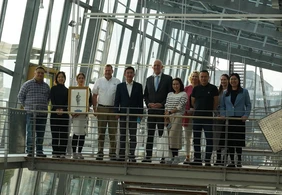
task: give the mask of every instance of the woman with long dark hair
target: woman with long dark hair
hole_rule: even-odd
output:
[[[231,159],[231,164],[228,165],[228,167],[236,167],[234,160],[235,150],[238,158],[237,167],[242,167],[242,149],[245,145],[245,136],[246,132],[245,123],[249,116],[251,111],[251,103],[249,94],[248,90],[241,87],[240,82],[240,76],[236,73],[232,73],[230,76],[230,85],[226,91],[224,91],[222,97],[220,105],[220,115],[223,117],[228,117],[232,118],[228,120],[228,138],[227,143],[228,153]],[[239,120],[234,118],[241,118]]]
[[[50,122],[51,126],[52,142],[52,147],[53,151],[52,154],[53,158],[64,158],[66,154],[66,150],[68,143],[69,121],[69,115],[66,113],[61,113],[68,110],[68,88],[66,88],[64,84],[66,79],[66,76],[64,72],[61,71],[56,74],[54,83],[55,85],[51,88],[50,97],[52,106],[52,110],[51,117]]]
[[[165,114],[167,118],[169,118],[170,123],[171,127],[168,131],[169,143],[169,147],[172,154],[173,159],[172,162],[176,156],[178,156],[178,152],[182,147],[182,117],[178,117],[184,115],[187,99],[187,95],[185,91],[184,90],[184,85],[181,79],[179,78],[175,78],[172,80],[172,84],[173,92],[168,93],[165,106]]]

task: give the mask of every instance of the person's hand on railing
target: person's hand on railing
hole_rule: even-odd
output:
[[[241,117],[243,122],[244,122],[249,118],[247,116],[243,116]]]
[[[219,116],[220,120],[225,120],[225,116]]]
[[[71,114],[72,118],[75,118],[79,116],[79,114]]]

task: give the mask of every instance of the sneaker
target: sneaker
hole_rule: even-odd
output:
[[[61,155],[58,157],[63,159],[67,157],[66,156],[62,154],[63,155]]]
[[[53,153],[52,158],[60,158],[60,155],[54,154]]]

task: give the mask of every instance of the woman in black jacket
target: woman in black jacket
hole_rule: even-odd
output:
[[[52,107],[52,111],[55,111],[55,113],[51,113],[51,117],[50,121],[51,125],[52,140],[52,144],[53,152],[52,151],[53,158],[65,158],[68,143],[69,125],[69,115],[66,113],[62,113],[63,111],[67,111],[68,109],[68,88],[66,88],[64,84],[66,79],[66,76],[64,72],[60,71],[55,77],[55,82],[54,80],[55,85],[51,88],[50,96]]]

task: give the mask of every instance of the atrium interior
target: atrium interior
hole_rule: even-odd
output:
[[[279,113],[282,103],[282,55],[282,0],[0,0],[0,154],[0,194],[24,194],[57,195],[70,194],[101,194],[105,195],[124,194],[206,194],[210,195],[221,194],[282,194],[282,152],[274,152],[259,125],[259,121],[265,117],[274,113]],[[66,75],[65,87],[76,86],[76,75],[81,72],[86,75],[85,84],[92,90],[97,79],[103,77],[105,64],[113,65],[113,76],[125,82],[124,73],[125,67],[132,66],[135,70],[135,81],[141,83],[145,89],[146,79],[153,74],[152,65],[157,58],[163,62],[163,73],[182,80],[185,87],[189,84],[189,75],[194,71],[208,70],[210,77],[210,83],[219,86],[221,75],[235,72],[240,75],[242,87],[248,89],[252,105],[250,118],[246,123],[246,145],[243,149],[243,168],[237,169],[222,167],[201,167],[185,166],[181,163],[177,164],[159,164],[157,152],[153,154],[155,158],[151,164],[141,162],[145,155],[146,141],[146,112],[138,125],[136,154],[137,162],[113,162],[106,158],[102,161],[95,160],[98,146],[97,119],[93,114],[89,114],[89,128],[83,151],[85,160],[69,158],[59,159],[52,158],[52,143],[49,118],[47,122],[43,147],[48,158],[26,157],[25,150],[25,113],[17,97],[23,83],[33,77],[33,71],[37,65],[42,65],[46,68],[45,81],[52,88],[56,72],[64,71]],[[182,162],[185,158],[184,147],[178,153]],[[106,135],[105,148],[108,148],[108,139]],[[157,140],[153,149],[158,151]],[[281,143],[275,143],[282,149]],[[276,136],[281,140],[281,135]],[[269,123],[276,121],[272,119]]]

